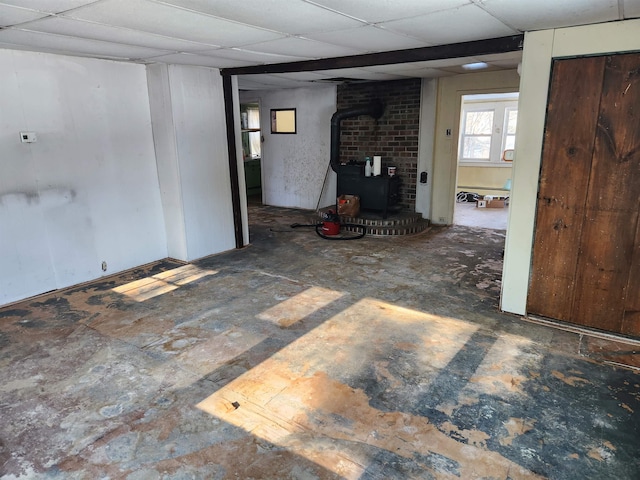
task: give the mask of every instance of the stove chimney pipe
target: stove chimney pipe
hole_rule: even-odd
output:
[[[330,157],[330,165],[334,172],[338,172],[339,161],[340,139],[341,128],[340,124],[343,119],[367,115],[377,119],[383,115],[384,111],[384,106],[380,100],[375,100],[368,105],[339,110],[334,113],[331,119],[331,134]]]

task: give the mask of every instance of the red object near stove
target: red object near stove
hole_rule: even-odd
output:
[[[330,210],[323,215],[323,220],[322,225],[320,230],[322,234],[328,236],[334,236],[340,234],[340,219],[339,215],[332,210]]]

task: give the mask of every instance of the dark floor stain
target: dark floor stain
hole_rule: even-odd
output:
[[[100,295],[94,295],[88,298],[87,299],[87,304],[95,306],[100,305],[104,305],[104,296]]]
[[[436,478],[429,470],[441,472],[442,467],[446,468],[447,462],[440,462],[440,458],[425,456],[418,458],[406,458],[395,454],[386,450],[378,450],[370,460],[367,467],[360,478],[360,480],[395,480],[416,479],[435,480]]]
[[[31,319],[24,319],[14,323],[17,325],[23,328],[35,329],[44,328],[47,326],[47,322],[45,320]]]
[[[47,299],[30,303],[30,307],[34,309],[41,309],[47,312],[50,320],[45,324],[53,326],[54,324],[58,326],[63,324],[76,323],[88,317],[89,313],[85,311],[77,310],[72,307],[68,299],[60,296],[54,296]]]
[[[23,309],[7,309],[1,310],[0,308],[0,319],[14,317],[23,317],[31,313],[31,310]]]
[[[73,287],[65,290],[64,293],[65,296],[71,296],[75,294],[80,293],[101,292],[110,290],[119,285],[118,281],[111,279],[106,280],[91,282],[90,284],[86,284],[79,287]]]

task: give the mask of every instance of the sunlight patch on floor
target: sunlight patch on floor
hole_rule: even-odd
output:
[[[339,299],[345,295],[344,293],[319,287],[312,287],[296,295],[281,302],[257,315],[258,319],[271,322],[281,327],[289,327],[331,303]]]
[[[447,471],[438,471],[437,462],[424,467],[436,475],[453,474],[462,478],[539,478],[532,473],[497,453],[486,449],[487,435],[474,429],[462,432],[469,442],[462,443],[436,428],[427,417],[403,411],[404,402],[400,401],[397,411],[386,411],[373,407],[367,392],[367,384],[375,389],[384,386],[386,394],[392,396],[416,387],[415,382],[426,382],[419,387],[428,392],[429,384],[468,343],[478,328],[471,323],[416,311],[373,299],[363,299],[334,316],[199,403],[197,408],[271,443],[290,450],[347,479],[360,479],[372,461],[367,452],[381,451],[410,460],[441,457],[447,458]],[[501,347],[512,345],[513,352],[506,355],[516,355],[519,344],[506,338]],[[415,379],[410,372],[421,372]],[[272,321],[276,311],[270,308]]]
[[[136,301],[143,302],[147,300],[164,294],[177,289],[182,286],[207,276],[217,274],[217,270],[209,270],[200,268],[194,265],[186,265],[163,272],[113,288],[112,291],[126,296]]]

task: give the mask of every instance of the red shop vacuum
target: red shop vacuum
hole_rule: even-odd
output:
[[[325,236],[332,236],[339,235],[341,227],[340,223],[340,219],[339,215],[332,210],[330,210],[322,214],[322,222],[318,225],[320,228],[320,232]]]
[[[366,232],[366,228],[364,225],[350,224],[341,224],[339,215],[333,210],[329,210],[323,213],[321,217],[322,221],[315,224],[301,224],[295,223],[291,225],[291,228],[308,227],[314,227],[317,234],[322,238],[329,240],[350,240],[359,239],[365,236]],[[361,230],[361,232],[355,235],[341,235],[341,227],[343,226],[357,228]]]

